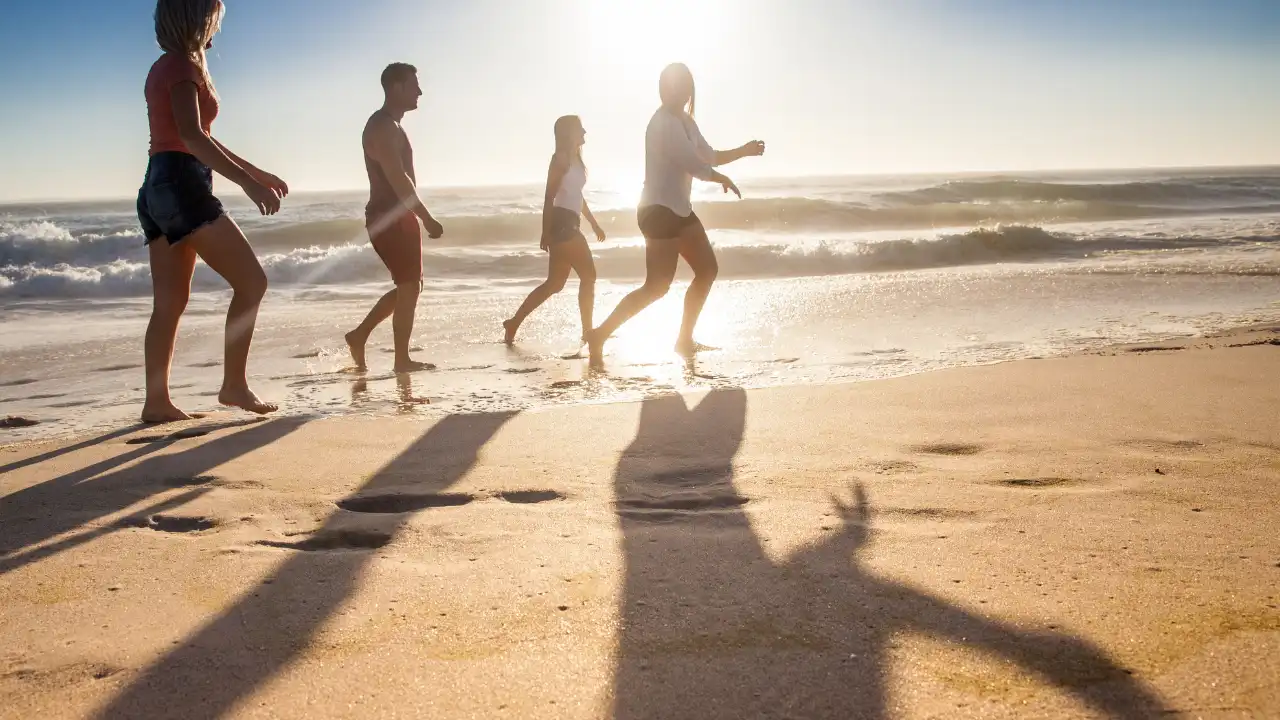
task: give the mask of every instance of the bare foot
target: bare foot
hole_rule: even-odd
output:
[[[677,343],[674,349],[677,354],[685,358],[693,358],[697,353],[714,351],[719,350],[719,348],[703,344],[692,340],[682,341]]]
[[[504,343],[509,346],[514,344],[516,334],[520,325],[511,319],[509,319],[502,322],[505,331],[504,336]]]
[[[436,369],[436,365],[429,363],[410,360],[403,362],[397,362],[393,369],[395,373],[408,373],[420,371],[432,370]]]
[[[278,405],[263,401],[247,387],[233,389],[223,388],[218,395],[219,403],[226,406],[239,408],[257,414],[264,415],[278,410]]]
[[[355,365],[356,369],[361,370],[366,370],[365,349],[367,338],[358,336],[357,331],[351,331],[344,336]]]
[[[606,339],[596,328],[585,333],[585,338],[588,348],[589,362],[589,366],[593,368],[599,368],[603,367],[603,347]]]
[[[186,420],[192,417],[174,405],[171,401],[167,401],[153,403],[149,402],[145,404],[141,414],[141,422],[149,424],[161,424]]]

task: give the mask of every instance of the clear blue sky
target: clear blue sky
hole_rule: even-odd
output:
[[[497,184],[541,179],[551,144],[550,126],[558,114],[580,113],[589,132],[588,159],[595,177],[634,184],[642,163],[643,128],[656,102],[656,71],[673,59],[690,62],[699,81],[699,120],[711,142],[728,147],[757,136],[769,141],[769,156],[739,172],[772,175],[1280,163],[1280,0],[508,0],[225,0],[229,13],[210,60],[224,106],[214,132],[224,143],[302,189],[360,188],[363,179],[358,137],[364,119],[380,102],[377,74],[388,61],[403,60],[419,65],[428,97],[406,124],[417,146],[422,183],[431,185]],[[0,24],[0,199],[127,196],[135,191],[144,170],[147,134],[141,84],[157,52],[152,27],[153,0],[14,0],[6,4]]]

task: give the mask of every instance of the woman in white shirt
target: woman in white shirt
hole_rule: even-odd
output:
[[[544,200],[543,223],[540,247],[550,254],[547,280],[532,291],[513,317],[503,322],[506,344],[512,344],[520,326],[527,316],[553,295],[562,290],[571,270],[577,273],[580,282],[578,297],[584,340],[592,325],[596,272],[592,255],[587,241],[580,230],[580,216],[585,214],[598,241],[605,240],[605,234],[591,212],[584,198],[586,172],[581,153],[586,133],[578,116],[559,117],[554,126],[556,149],[550,162]]]
[[[696,342],[692,334],[718,271],[717,260],[704,228],[692,208],[690,197],[693,177],[722,185],[724,191],[742,197],[734,182],[712,168],[746,157],[763,155],[765,144],[755,140],[733,150],[716,151],[705,141],[694,119],[695,91],[693,76],[685,65],[678,63],[666,67],[660,77],[661,107],[655,112],[647,128],[645,182],[638,213],[639,227],[646,241],[646,279],[643,285],[625,297],[602,325],[586,334],[593,365],[601,362],[604,343],[620,325],[666,294],[674,277],[679,257],[684,257],[695,275],[686,293],[683,320],[675,348],[680,355],[690,358],[707,347]]]

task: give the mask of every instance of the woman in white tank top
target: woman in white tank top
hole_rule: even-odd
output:
[[[572,269],[580,279],[578,299],[583,331],[583,341],[592,324],[596,270],[588,242],[580,231],[580,217],[585,214],[598,241],[605,240],[605,234],[591,212],[584,198],[586,170],[582,160],[581,148],[585,142],[585,131],[578,116],[563,116],[557,120],[554,127],[556,150],[550,162],[544,202],[543,223],[540,246],[550,254],[547,280],[532,291],[513,317],[503,322],[506,344],[512,344],[520,326],[527,316],[553,295],[562,290]]]
[[[718,184],[741,197],[736,185],[713,167],[765,153],[762,141],[752,141],[727,152],[714,150],[703,137],[693,117],[695,88],[692,74],[686,66],[677,62],[664,69],[659,82],[661,105],[651,119],[646,132],[645,181],[637,219],[646,243],[646,278],[644,284],[622,299],[603,325],[586,333],[592,366],[601,364],[604,343],[620,325],[666,294],[674,278],[680,256],[686,260],[695,274],[685,295],[683,319],[674,350],[690,360],[698,351],[713,349],[694,341],[693,332],[719,267],[707,234],[691,205],[691,186],[694,178]]]

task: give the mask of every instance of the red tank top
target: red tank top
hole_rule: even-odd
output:
[[[199,67],[189,58],[173,53],[165,53],[151,67],[145,86],[145,96],[147,105],[150,134],[150,155],[168,151],[189,152],[182,140],[173,112],[171,91],[177,85],[186,81],[196,84],[202,131],[211,134],[211,126],[219,111],[219,101]]]

